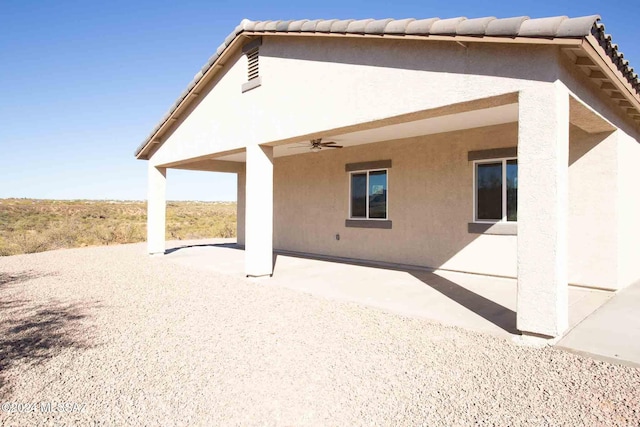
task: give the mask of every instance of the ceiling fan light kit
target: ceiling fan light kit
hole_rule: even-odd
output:
[[[343,148],[343,146],[335,145],[337,143],[332,141],[326,142],[322,142],[322,138],[316,138],[318,139],[313,139],[310,141],[311,147],[311,151],[314,152],[318,152],[323,148]]]
[[[322,148],[344,148],[340,145],[336,145],[336,142],[331,141],[329,142],[322,142],[322,138],[315,139],[311,139],[308,143],[303,143],[305,147],[309,147],[310,151],[316,153],[322,150]],[[294,146],[287,147],[290,149],[298,149],[303,147],[301,146]]]

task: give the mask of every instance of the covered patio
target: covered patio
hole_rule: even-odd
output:
[[[613,134],[615,127],[575,97],[561,82],[537,88],[401,115],[264,144],[159,165],[149,164],[149,254],[165,254],[165,204],[166,170],[172,168],[236,173],[238,177],[238,242],[246,251],[236,252],[232,265],[241,260],[246,277],[272,276],[278,280],[273,261],[274,248],[315,256],[325,256],[401,264],[409,268],[439,269],[447,274],[406,273],[399,280],[397,270],[379,270],[375,279],[355,280],[354,284],[321,284],[329,279],[318,277],[318,284],[300,285],[382,301],[389,307],[413,313],[434,312],[455,324],[470,325],[483,318],[487,330],[515,332],[546,338],[560,336],[602,300],[590,295],[585,309],[575,303],[584,299],[585,291],[568,291],[570,270],[569,247],[589,247],[581,242],[583,229],[570,230],[570,167]],[[344,168],[357,167],[368,169],[380,162],[348,163],[355,160],[418,158],[411,151],[433,144],[444,148],[436,162],[441,175],[428,177],[430,166],[417,163],[405,166],[390,181],[392,206],[389,221],[345,221]],[[473,220],[468,182],[473,175],[474,160],[508,157],[518,158],[517,222],[480,223]],[[419,209],[434,209],[439,209],[436,215],[442,238],[414,227],[420,220]],[[321,154],[310,154],[308,141],[316,138],[337,142],[344,150],[323,149]],[[450,276],[458,271],[490,275],[485,278],[468,279],[469,287],[456,285]],[[425,185],[433,187],[436,181],[442,195],[414,208],[414,200],[426,200]],[[603,162],[593,153],[587,164],[576,172],[576,189],[591,162]],[[467,316],[449,314],[450,303],[467,307]],[[391,248],[405,248],[394,258],[377,246]],[[447,193],[454,185],[460,186],[455,204]],[[291,202],[305,199],[308,211],[303,212]],[[319,236],[331,230],[344,229],[333,237]],[[458,184],[445,182],[448,168]],[[395,234],[370,229],[391,228],[393,218]],[[446,239],[443,248],[434,248],[435,239]],[[457,170],[446,165],[455,156]],[[420,298],[412,299],[412,289],[419,289]],[[465,142],[449,144],[448,136]],[[481,290],[473,292],[473,283],[480,283]],[[455,228],[445,221],[456,217]],[[442,148],[433,148],[427,156],[436,154]],[[364,283],[378,283],[377,291]],[[212,255],[209,263],[221,263]],[[325,203],[326,211],[314,203]],[[395,293],[388,285],[403,290]],[[418,209],[412,217],[406,211]],[[171,256],[179,259],[182,250]]]
[[[283,287],[329,299],[353,302],[410,317],[424,318],[442,324],[490,334],[509,339],[519,336],[516,324],[517,281],[512,279],[425,269],[387,263],[366,262],[343,258],[314,256],[277,250],[273,258],[273,276],[269,279],[255,278],[261,285]],[[213,239],[184,242],[176,241],[168,242],[166,255],[155,262],[174,264],[198,270],[210,271],[236,277],[244,277],[245,250],[232,239]],[[569,286],[568,291],[569,329],[574,327],[613,296],[612,292]]]

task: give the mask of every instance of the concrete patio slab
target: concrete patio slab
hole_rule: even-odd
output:
[[[312,294],[320,297],[352,302],[375,307],[403,315],[428,319],[440,323],[509,338],[517,335],[515,310],[516,304],[516,281],[511,279],[442,271],[375,265],[354,260],[332,259],[280,252],[274,258],[274,273],[271,279],[257,279],[266,286],[280,286]],[[164,261],[244,278],[244,252],[231,241],[171,242]],[[576,325],[610,298],[612,293],[571,287],[569,294],[569,320],[571,328]]]
[[[556,346],[580,354],[586,354],[601,359],[631,366],[640,367],[640,281],[620,291],[591,315],[587,317],[567,334]]]

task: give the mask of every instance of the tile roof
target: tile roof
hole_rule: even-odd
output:
[[[253,21],[245,19],[229,34],[193,79],[147,138],[135,151],[136,156],[141,152],[155,134],[159,130],[226,49],[243,32],[258,33],[316,33],[429,36],[435,35],[444,36],[497,37],[513,38],[517,37],[532,38],[580,38],[593,35],[638,94],[640,94],[640,80],[616,44],[612,43],[610,35],[605,33],[605,28],[598,15],[572,18],[560,16],[532,19],[526,16],[505,18],[486,17],[469,19],[462,17],[446,19],[433,18],[423,19],[355,19]]]
[[[611,59],[635,90],[637,94],[640,94],[640,79],[638,75],[630,65],[628,60],[624,59],[624,54],[618,49],[618,45],[612,42],[612,35],[605,33],[605,25],[598,21],[594,23],[591,33],[598,41],[600,45],[607,53]]]

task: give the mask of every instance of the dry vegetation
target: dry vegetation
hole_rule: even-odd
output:
[[[146,239],[146,203],[135,201],[101,201],[79,200],[70,201],[19,199],[0,199],[0,256],[40,252],[53,249],[138,242]],[[235,237],[236,229],[236,202],[167,202],[167,239],[190,239],[220,237]]]

